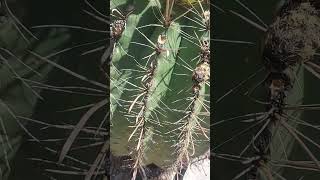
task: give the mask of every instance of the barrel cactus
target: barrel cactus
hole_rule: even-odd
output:
[[[180,176],[190,163],[192,159],[209,150],[209,124],[210,110],[209,106],[210,88],[210,17],[209,3],[205,1],[182,1],[136,0],[130,1],[124,0],[122,1],[111,1],[112,22],[110,27],[112,52],[110,60],[110,108],[111,112],[110,127],[110,173],[111,179],[135,179],[139,177],[145,179],[169,179],[175,176]]]
[[[228,9],[228,15],[234,15],[228,17],[224,16],[224,23],[233,18],[239,19],[239,24],[235,23],[240,35],[245,28],[247,36],[235,36],[239,38],[248,38],[240,40],[253,42],[233,49],[239,61],[233,61],[233,65],[238,67],[238,71],[233,71],[231,66],[227,65],[230,71],[227,76],[233,76],[233,81],[244,72],[246,76],[230,90],[222,92],[215,109],[217,113],[216,122],[213,126],[219,140],[213,149],[216,162],[220,166],[216,168],[234,167],[235,171],[227,174],[223,171],[217,170],[214,178],[262,180],[267,179],[319,179],[319,141],[316,137],[318,124],[309,113],[309,109],[318,114],[319,107],[318,103],[314,104],[317,99],[315,95],[308,92],[308,83],[312,82],[312,88],[316,89],[319,82],[319,65],[316,52],[319,47],[319,39],[318,35],[319,27],[319,3],[315,1],[297,1],[293,0],[265,3],[264,9],[268,9],[263,20],[257,9],[251,9],[254,3],[247,5],[243,2],[237,0],[233,2],[224,4]],[[216,86],[220,87],[221,75],[218,70],[216,74],[217,80]],[[235,133],[223,133],[230,128],[234,129]],[[222,110],[218,107],[225,107],[229,106],[227,110]],[[309,97],[313,99],[313,104],[309,104]],[[227,54],[223,54],[224,59],[229,59]],[[215,59],[222,59],[219,54]],[[216,65],[223,67],[223,62]],[[247,105],[240,107],[238,103]],[[222,53],[222,48],[216,51]],[[233,43],[236,41],[228,41]]]

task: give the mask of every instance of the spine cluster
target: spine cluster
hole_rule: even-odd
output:
[[[133,169],[134,169],[133,174],[133,180],[136,178],[139,169],[142,170],[142,175],[146,176],[145,172],[143,172],[143,162],[144,152],[146,141],[152,140],[146,138],[146,134],[148,130],[146,125],[147,121],[147,116],[148,106],[149,100],[150,102],[149,96],[151,92],[151,88],[154,84],[154,78],[158,63],[157,58],[162,52],[167,52],[163,48],[166,41],[166,36],[162,34],[158,36],[158,40],[155,50],[155,55],[151,57],[147,68],[146,73],[141,79],[141,83],[143,87],[142,93],[134,100],[129,108],[129,114],[136,103],[139,109],[136,115],[136,122],[134,126],[135,128],[130,137],[129,136],[129,141],[134,135],[138,135],[138,142],[135,150],[136,154],[135,161]],[[136,101],[141,98],[141,102]]]
[[[186,113],[184,123],[180,130],[181,130],[179,137],[178,150],[178,162],[177,167],[178,165],[179,173],[182,169],[186,169],[190,162],[190,158],[194,153],[194,137],[195,131],[200,131],[205,137],[209,139],[206,133],[207,133],[200,123],[199,115],[202,108],[205,108],[203,104],[204,95],[205,91],[205,86],[210,80],[210,42],[206,37],[202,37],[200,43],[201,51],[200,49],[199,61],[196,66],[192,74],[192,81],[193,81],[191,102]],[[192,149],[192,153],[190,155],[190,148]]]

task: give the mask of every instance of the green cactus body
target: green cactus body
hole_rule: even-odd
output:
[[[131,101],[125,109],[127,111],[130,109],[133,111],[141,111],[143,118],[147,119],[150,118],[151,114],[155,109],[161,105],[161,98],[166,95],[166,93],[168,90],[168,86],[175,63],[174,52],[168,51],[164,51],[158,55],[154,53],[152,58],[149,63],[154,67],[150,73],[155,74],[151,77],[147,77],[149,78],[150,86],[145,92],[147,93],[142,96],[145,96],[145,103],[142,108],[136,108],[137,104],[131,104],[135,102],[132,97],[142,94],[140,93],[144,93],[143,90],[137,92],[133,92],[129,90],[124,94],[123,93],[122,98],[127,99]],[[170,32],[171,37],[176,38],[170,42],[168,39],[167,42],[171,45],[165,45],[164,48],[171,49],[176,49],[179,47],[179,43],[177,31],[178,25],[174,25],[174,27],[166,32],[168,36]],[[123,123],[128,120],[121,118],[121,119],[116,116],[113,119],[114,131],[120,126],[115,123],[122,123],[124,127],[128,127],[128,123]],[[132,74],[130,83],[136,84],[141,87],[141,79],[133,79],[137,76],[145,76],[140,73],[135,72],[135,75],[133,72]],[[151,39],[156,41],[159,36],[163,30],[163,28],[159,28],[158,33],[156,30]],[[127,139],[130,132],[132,132],[131,127],[127,133],[127,137],[122,137]],[[132,123],[136,121],[137,116],[133,116]],[[153,51],[151,50],[144,54],[150,54],[149,52],[153,53]],[[123,152],[123,149],[127,154],[125,148],[121,148]],[[116,139],[116,135],[110,135],[112,136]],[[148,62],[145,59],[143,63]],[[136,64],[133,60],[133,63],[136,67]],[[120,146],[126,146],[125,143]],[[173,32],[176,35],[172,35]],[[140,57],[144,57],[141,54]],[[116,113],[120,115],[120,112]],[[128,112],[122,112],[125,114]],[[156,119],[152,120],[156,122]],[[111,132],[113,134],[113,128]]]
[[[126,8],[128,5],[133,5],[135,9],[133,13],[128,16],[126,20],[126,26],[124,27],[119,40],[112,40],[111,46],[114,46],[112,56],[110,72],[111,82],[110,87],[111,85],[111,115],[113,113],[119,103],[118,100],[121,96],[124,87],[126,83],[126,77],[132,74],[131,70],[122,70],[121,73],[118,69],[118,65],[119,61],[131,61],[136,57],[130,56],[131,50],[128,53],[130,46],[130,42],[135,42],[146,43],[146,41],[141,41],[141,36],[137,35],[138,32],[134,31],[141,22],[149,23],[153,23],[157,20],[152,15],[152,9],[159,5],[154,1],[132,1],[135,4],[130,4],[126,2],[121,3],[116,1]],[[152,33],[153,28],[151,27],[149,31],[143,32],[148,35]],[[119,6],[114,6],[113,0],[111,2],[111,9],[114,9]],[[121,84],[121,87],[115,84]]]
[[[208,139],[208,128],[210,112],[208,103],[210,70],[209,63],[210,55],[206,54],[206,62],[199,60],[203,38],[208,42],[210,41],[210,34],[203,16],[200,12],[208,6],[201,3],[201,7],[196,3],[192,10],[188,11],[174,4],[172,12],[173,16],[187,16],[187,18],[180,18],[171,22],[168,27],[158,24],[155,12],[162,10],[166,7],[157,1],[149,1],[157,5],[151,12],[154,19],[152,23],[141,19],[136,27],[128,24],[119,41],[126,36],[125,30],[134,34],[124,47],[128,47],[127,53],[121,54],[119,50],[113,51],[112,59],[120,59],[114,67],[119,74],[128,73],[125,79],[120,78],[112,83],[116,84],[122,80],[124,85],[121,90],[122,94],[117,94],[119,98],[117,108],[112,108],[111,145],[111,153],[116,156],[125,156],[129,154],[133,157],[134,161],[131,167],[134,169],[134,176],[148,165],[155,164],[163,170],[177,167],[177,161],[185,161],[185,153],[187,152],[187,159],[197,156],[208,150],[209,146]],[[164,175],[170,170],[151,175],[146,173],[147,178],[169,177]],[[128,21],[135,18],[134,13],[129,16]],[[194,144],[200,145],[193,152]],[[166,19],[159,18],[165,24]],[[191,133],[191,136],[184,136]],[[115,95],[111,91],[111,96]]]

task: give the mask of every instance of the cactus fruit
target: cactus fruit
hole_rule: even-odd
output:
[[[210,55],[209,4],[201,1],[187,1],[187,5],[168,0],[164,1],[153,0],[145,1],[134,1],[123,2],[122,6],[113,6],[118,11],[122,12],[128,7],[133,6],[134,10],[124,19],[126,23],[115,18],[111,26],[112,38],[114,42],[111,63],[111,122],[110,147],[112,156],[120,157],[129,155],[132,159],[126,165],[132,172],[131,178],[134,179],[138,176],[148,179],[172,176],[169,172],[179,172],[188,166],[191,159],[201,154],[209,149],[209,134],[208,128],[210,112],[209,108],[210,68]],[[115,176],[117,170],[122,168],[112,162],[111,177]],[[150,168],[153,163],[160,171]]]

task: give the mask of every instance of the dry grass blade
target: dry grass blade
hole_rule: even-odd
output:
[[[109,141],[106,141],[103,146],[99,154],[94,162],[91,167],[87,174],[86,173],[85,180],[91,180],[92,175],[93,176],[96,169],[99,163],[100,162],[104,159],[102,158],[105,157],[107,149],[109,148]]]
[[[58,163],[61,163],[62,162],[69,151],[73,143],[80,132],[81,130],[89,119],[97,110],[106,105],[109,101],[108,99],[104,99],[88,110],[82,117],[79,121],[65,143],[61,151],[59,158]]]

